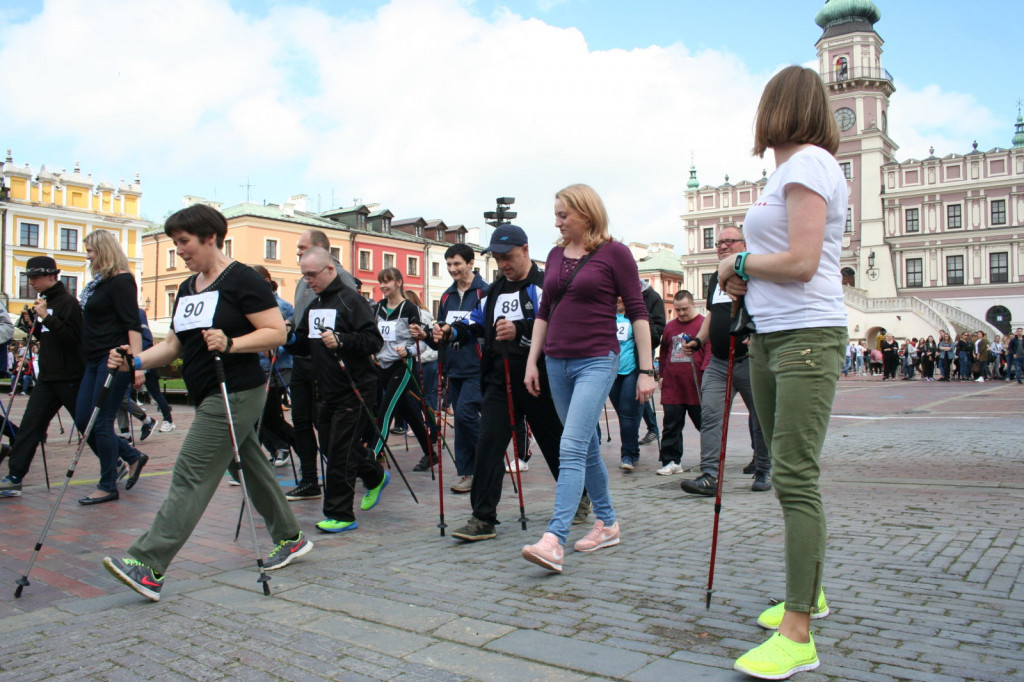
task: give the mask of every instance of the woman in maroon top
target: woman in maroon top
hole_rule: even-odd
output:
[[[574,547],[576,551],[592,551],[619,543],[619,528],[608,490],[607,471],[600,455],[600,439],[596,429],[601,410],[618,370],[617,299],[621,297],[636,340],[640,374],[637,386],[637,401],[644,402],[654,393],[653,360],[647,310],[642,298],[636,262],[625,244],[611,240],[605,208],[596,192],[587,185],[572,185],[556,194],[555,215],[561,237],[548,256],[544,282],[544,293],[539,307],[525,377],[526,388],[536,397],[541,391],[538,364],[543,351],[552,395],[564,428],[560,444],[560,463],[554,511],[546,532],[539,543],[522,548],[524,559],[560,573],[569,528],[585,486],[598,522]]]

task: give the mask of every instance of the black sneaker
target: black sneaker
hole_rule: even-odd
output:
[[[477,541],[495,538],[496,536],[495,527],[493,523],[481,520],[472,516],[466,525],[451,532],[451,535],[456,538],[467,541]]]
[[[403,435],[406,430],[404,427],[395,426],[389,430],[391,434],[399,435]]]
[[[750,475],[755,473],[756,469],[755,457],[752,457],[750,463],[743,468],[742,473],[746,475]]]
[[[299,536],[294,540],[285,540],[278,543],[270,553],[264,564],[265,570],[274,570],[288,565],[291,561],[308,553],[313,549],[313,543],[306,539],[305,535],[300,531]]]
[[[653,442],[657,439],[658,434],[652,430],[648,430],[643,438],[639,442],[640,445],[645,445],[649,444]]]
[[[717,478],[713,477],[708,474],[703,474],[695,480],[683,480],[680,485],[681,489],[685,492],[691,494],[709,496],[715,496],[717,491]]]
[[[425,454],[418,463],[414,466],[413,471],[416,472],[421,472],[429,470],[431,466],[431,459],[433,459],[433,464],[437,465],[436,457],[432,458]]]
[[[772,484],[770,476],[764,472],[756,472],[754,476],[754,480],[751,487],[751,490],[757,492],[770,491],[772,488]]]
[[[107,570],[122,582],[140,594],[155,602],[159,600],[161,591],[164,581],[164,576],[158,577],[152,569],[133,558],[127,558],[121,559],[105,557],[103,563]]]
[[[156,426],[157,422],[153,418],[148,418],[142,425],[141,430],[140,441],[146,440],[152,432]]]
[[[296,501],[318,499],[322,496],[319,484],[315,481],[300,481],[297,487],[285,493],[285,496],[288,501]]]

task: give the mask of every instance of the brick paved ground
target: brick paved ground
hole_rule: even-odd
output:
[[[624,537],[621,546],[587,556],[567,551],[565,574],[553,576],[519,558],[519,548],[540,536],[551,508],[552,482],[541,465],[524,475],[529,531],[520,530],[510,487],[497,540],[465,545],[437,535],[437,484],[410,469],[418,454],[396,450],[422,502],[417,507],[396,477],[379,508],[360,516],[360,529],[340,536],[311,535],[317,549],[305,559],[272,575],[273,598],[259,592],[248,532],[231,542],[241,493],[225,484],[170,571],[161,602],[152,605],[115,581],[100,566],[104,554],[119,554],[148,524],[164,493],[176,448],[191,417],[188,408],[175,407],[178,432],[154,434],[143,446],[153,458],[141,483],[117,502],[83,509],[75,503],[97,476],[96,460],[87,450],[21,600],[12,593],[58,489],[46,492],[38,458],[22,499],[0,499],[0,679],[342,679],[521,680],[526,679],[741,680],[730,668],[735,657],[765,636],[753,622],[770,598],[783,596],[780,513],[773,495],[749,492],[749,479],[738,472],[749,459],[741,404],[734,413],[714,597],[710,611],[703,607],[714,500],[685,496],[678,488],[680,477],[655,477],[656,447],[646,446],[637,472],[618,471],[617,440],[604,446]],[[999,383],[936,384],[843,379],[825,449],[823,486],[831,531],[826,586],[833,615],[814,624],[822,666],[800,680],[1024,680],[1024,594],[1020,511],[1024,498],[1024,464],[1019,453],[1024,433],[1024,387]],[[53,425],[48,452],[53,483],[61,482],[73,450]],[[468,517],[468,498],[445,495],[447,521],[452,528]],[[318,502],[294,504],[307,531],[320,519]],[[684,467],[697,463],[696,434],[689,431]]]

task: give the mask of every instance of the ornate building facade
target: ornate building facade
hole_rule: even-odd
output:
[[[1011,146],[979,151],[976,142],[970,152],[898,161],[898,144],[889,135],[889,103],[895,89],[892,77],[882,66],[883,41],[874,28],[882,14],[871,0],[832,0],[823,6],[814,19],[823,31],[816,44],[820,73],[828,91],[842,136],[837,158],[849,182],[849,205],[841,262],[851,338],[871,338],[880,326],[902,337],[936,335],[939,329],[950,331],[985,329],[989,334],[1004,333],[1024,319],[1024,121],[1019,114],[1015,131],[1007,130]],[[717,261],[713,244],[721,228],[742,225],[747,208],[757,200],[766,182],[766,175],[755,181],[701,187],[691,164],[684,221],[688,254],[683,261],[689,280],[702,282],[702,294]]]

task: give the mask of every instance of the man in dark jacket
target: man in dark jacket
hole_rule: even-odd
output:
[[[39,343],[39,376],[30,397],[10,454],[9,473],[0,483],[0,497],[19,497],[22,493],[22,480],[28,471],[38,445],[43,442],[50,422],[63,405],[71,415],[75,414],[79,385],[84,372],[84,359],[81,340],[82,324],[82,310],[76,298],[70,295],[58,278],[60,271],[52,257],[36,256],[28,260],[26,272],[30,284],[38,294],[32,310],[36,321],[29,320],[30,330]]]
[[[666,323],[665,308],[663,298],[647,281],[641,280],[642,296],[649,315],[652,345],[652,349],[658,349],[661,343],[662,337]],[[647,431],[644,437],[639,441],[643,445],[653,442],[657,437],[659,432],[653,400],[644,403],[643,412],[643,419],[647,427]]]
[[[321,452],[325,453],[328,461],[323,506],[325,518],[316,525],[320,531],[333,533],[352,530],[358,527],[353,511],[355,479],[360,478],[366,487],[360,509],[368,510],[377,504],[390,478],[365,446],[364,434],[369,425],[368,415],[360,403],[361,399],[373,400],[377,390],[377,374],[370,356],[382,349],[383,340],[370,309],[355,290],[343,284],[329,252],[315,245],[307,250],[299,261],[302,276],[316,296],[296,320],[295,338],[288,350],[297,355],[310,357],[319,388],[318,433]]]
[[[485,297],[468,318],[446,324],[440,316],[433,335],[434,342],[473,344],[480,340],[483,349],[478,376],[473,379],[482,389],[483,396],[480,417],[480,432],[476,444],[476,474],[473,478],[471,493],[472,517],[466,525],[452,532],[453,537],[468,541],[486,540],[495,537],[496,511],[501,494],[504,472],[503,456],[512,437],[505,371],[509,372],[514,415],[518,418],[524,414],[552,474],[557,479],[562,426],[551,398],[543,363],[539,363],[543,389],[539,397],[533,397],[526,390],[524,383],[526,361],[529,354],[534,321],[542,290],[543,275],[530,258],[525,231],[515,225],[502,225],[493,232],[488,250],[492,252],[502,273],[490,287]]]

